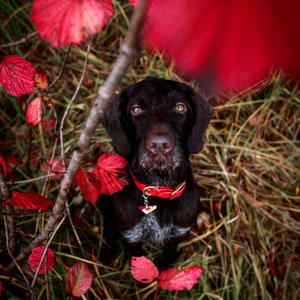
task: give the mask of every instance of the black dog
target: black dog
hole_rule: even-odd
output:
[[[203,146],[203,135],[213,113],[212,109],[208,103],[185,84],[172,81],[150,77],[145,80],[131,86],[122,91],[109,107],[104,118],[104,125],[111,137],[116,151],[128,159],[130,177],[129,184],[122,191],[110,196],[101,196],[99,206],[110,223],[105,235],[111,245],[115,240],[112,230],[116,228],[132,256],[143,256],[142,246],[147,240],[166,248],[161,262],[166,266],[173,262],[176,257],[176,247],[194,225],[201,208],[199,191],[192,174],[189,161],[189,153],[199,153]]]

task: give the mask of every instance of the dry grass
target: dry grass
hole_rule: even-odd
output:
[[[211,100],[215,109],[215,115],[209,127],[205,149],[199,154],[192,157],[193,168],[197,180],[203,189],[202,201],[206,204],[211,217],[204,228],[194,230],[189,240],[180,245],[181,255],[177,265],[181,267],[195,264],[204,267],[204,272],[199,283],[191,291],[173,292],[159,290],[155,283],[148,286],[141,286],[131,278],[128,261],[121,247],[111,268],[102,265],[98,258],[102,247],[101,230],[101,215],[97,208],[89,203],[81,202],[76,189],[70,192],[70,217],[57,233],[52,246],[56,253],[57,263],[54,272],[49,272],[47,280],[50,288],[51,299],[66,299],[64,278],[66,267],[78,260],[86,260],[95,276],[92,287],[86,295],[86,299],[259,299],[268,300],[283,299],[288,300],[300,298],[300,191],[300,90],[296,84],[279,75],[274,76],[254,92],[232,97],[224,96]],[[29,130],[24,121],[25,103],[34,97],[23,98],[18,101],[1,91],[0,96],[0,153],[5,156],[15,155],[19,161],[9,180],[23,180],[43,175],[46,162],[51,156],[56,139],[56,132],[44,132],[38,127]],[[110,26],[96,38],[89,60],[88,70],[84,85],[68,116],[64,129],[64,145],[66,156],[70,156],[75,142],[81,130],[99,86],[105,79],[118,52],[120,38],[126,31],[130,6],[121,7],[116,3],[116,14]],[[69,60],[61,78],[47,95],[48,104],[45,118],[55,118],[59,121],[77,85],[82,70],[85,52],[84,47],[72,47]],[[27,42],[16,47],[0,49],[0,54],[17,53],[45,69],[52,81],[59,72],[67,49],[54,50],[36,36]],[[30,8],[26,1],[1,1],[1,44],[16,40],[33,30],[28,20]],[[178,79],[171,68],[165,67],[160,56],[142,52],[139,58],[126,75],[119,89],[152,74],[167,78]],[[18,300],[28,289],[18,271],[11,272],[6,269],[5,242],[4,230],[0,230],[0,279],[4,287],[4,299],[11,297]],[[18,253],[32,239],[36,229],[37,215],[18,214],[17,219]],[[104,130],[100,126],[86,157],[86,165],[94,163],[100,152],[113,151]],[[25,191],[42,192],[44,181],[35,182],[15,184],[9,188]],[[34,290],[37,299],[46,299],[45,277],[40,276]],[[60,181],[52,179],[46,187],[46,196],[55,200]],[[32,273],[25,263],[22,267],[28,279],[32,281]],[[150,245],[149,257],[155,258],[160,251]],[[42,219],[37,226],[41,228],[46,220]],[[60,147],[56,151],[56,156],[60,157]]]

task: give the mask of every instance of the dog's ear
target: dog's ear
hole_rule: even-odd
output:
[[[198,153],[202,150],[204,141],[204,133],[206,128],[207,128],[211,118],[212,117],[214,112],[211,106],[206,102],[204,98],[197,94],[195,94],[193,98],[194,102],[196,106],[196,120],[190,136],[189,135],[188,144],[188,149],[190,153]]]
[[[104,115],[103,122],[103,124],[109,135],[111,136],[113,145],[118,154],[123,155],[121,156],[127,157],[129,154],[131,149],[130,148],[130,143],[128,138],[125,133],[120,120],[120,111],[119,107],[120,99],[121,96],[117,96],[112,102],[107,109]]]

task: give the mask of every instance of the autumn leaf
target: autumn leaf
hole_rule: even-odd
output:
[[[129,0],[129,4],[130,3],[134,6],[136,6],[138,4],[139,0]]]
[[[64,167],[61,160],[57,158],[53,158],[51,162],[51,160],[48,160],[46,167],[46,172],[48,173],[49,171],[53,173],[58,173],[50,178],[54,179],[57,179],[63,177],[64,175],[65,168]],[[51,171],[50,169],[51,167]]]
[[[65,46],[71,43],[79,44],[83,42],[86,38],[90,37],[94,34],[100,32],[104,25],[108,23],[109,19],[113,14],[113,8],[111,0],[84,0],[66,0],[62,1],[58,0],[34,0],[32,5],[31,20],[35,23],[37,30],[41,37],[50,43],[54,47],[60,47]]]
[[[174,62],[177,70],[180,74],[197,79],[203,86],[212,91],[246,88],[264,78],[272,68],[282,68],[288,73],[300,77],[300,45],[299,32],[299,22],[300,0],[287,1],[283,0],[273,1],[250,0],[246,1],[235,0],[231,1],[213,0],[192,1],[188,0],[152,0],[148,11],[146,24],[143,33],[144,44],[150,49],[162,51],[166,58]],[[129,2],[136,4],[137,0]]]
[[[179,270],[176,268],[172,268],[162,272],[159,276],[158,279],[159,284],[162,289],[171,290],[169,291],[178,290],[182,290],[186,289],[191,290],[192,288],[197,282],[203,271],[203,269],[197,266],[192,266],[182,269],[183,270]]]
[[[35,271],[37,270],[45,250],[45,246],[38,246],[40,247],[33,248],[33,249],[28,259],[28,263],[31,268]],[[48,271],[52,270],[54,268],[55,262],[55,258],[54,253],[52,249],[48,248],[46,256],[45,256],[40,268],[38,274],[44,274]]]
[[[1,155],[0,157],[0,164],[2,167],[3,173],[5,177],[6,175],[6,171],[7,173],[6,168],[6,164],[4,159]]]
[[[54,205],[54,203],[48,199],[39,194],[35,193],[25,192],[24,193],[16,191],[12,191],[12,197],[2,203],[2,205],[9,204],[16,207],[23,209],[32,210],[46,210],[50,207]]]
[[[57,124],[57,119],[46,119],[48,120],[41,121],[41,126],[43,130],[43,131],[47,132],[55,129]]]
[[[43,89],[47,89],[48,87],[48,77],[45,71],[42,67],[37,67],[34,76],[35,83],[36,87]]]
[[[5,156],[3,159],[5,163],[6,167],[6,174],[11,174],[13,170],[21,164],[22,164],[22,160],[21,162],[20,159],[14,156]]]
[[[26,114],[26,122],[30,125],[34,125],[32,126],[38,125],[41,121],[43,113],[43,102],[42,97],[37,97],[29,103],[27,107]]]
[[[86,263],[82,262],[77,262],[70,268],[68,270],[66,274],[66,291],[75,297],[80,297],[84,295],[90,287],[92,283],[93,277],[92,273],[89,271],[88,266]]]
[[[29,94],[34,91],[35,83],[33,77],[35,73],[35,69],[33,65],[28,61],[22,58],[17,55],[9,55],[4,58],[0,65],[0,83],[7,92],[12,96],[17,97],[25,94]]]
[[[110,154],[106,153],[101,155],[98,160],[96,166],[92,172],[95,176],[101,183],[101,191],[100,189],[101,194],[108,194],[110,195],[119,191],[122,190],[127,183],[127,175],[128,177],[127,171],[123,169],[127,166],[127,162],[125,158],[119,155]]]
[[[98,158],[97,163],[97,167],[107,171],[108,172],[114,172],[120,170],[121,174],[122,173],[125,171],[121,169],[124,169],[127,165],[127,160],[123,157],[117,154],[104,153]]]
[[[93,174],[89,173],[83,169],[79,169],[76,173],[76,180],[79,187],[83,195],[84,199],[93,203],[94,203],[98,200],[101,193],[101,183]]]
[[[146,256],[142,256],[140,257],[132,257],[131,260],[131,273],[135,280],[145,284],[148,284],[152,282],[158,277],[159,273],[159,272],[157,268],[153,262],[145,257]]]

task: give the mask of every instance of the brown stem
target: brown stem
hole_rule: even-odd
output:
[[[8,251],[12,254],[15,250],[16,241],[15,230],[16,229],[14,213],[12,207],[8,204],[6,205],[5,206],[5,214],[7,214],[7,218],[4,218],[5,225],[7,229],[8,235],[7,246],[8,244]],[[9,190],[6,183],[2,166],[0,164],[0,190],[1,200],[6,200],[8,199],[10,195]]]
[[[5,44],[0,45],[0,48],[4,48],[9,47],[16,46],[18,45],[26,42],[31,38],[36,35],[37,35],[37,31],[35,31],[33,32],[28,34],[28,35],[21,39],[20,40]]]

